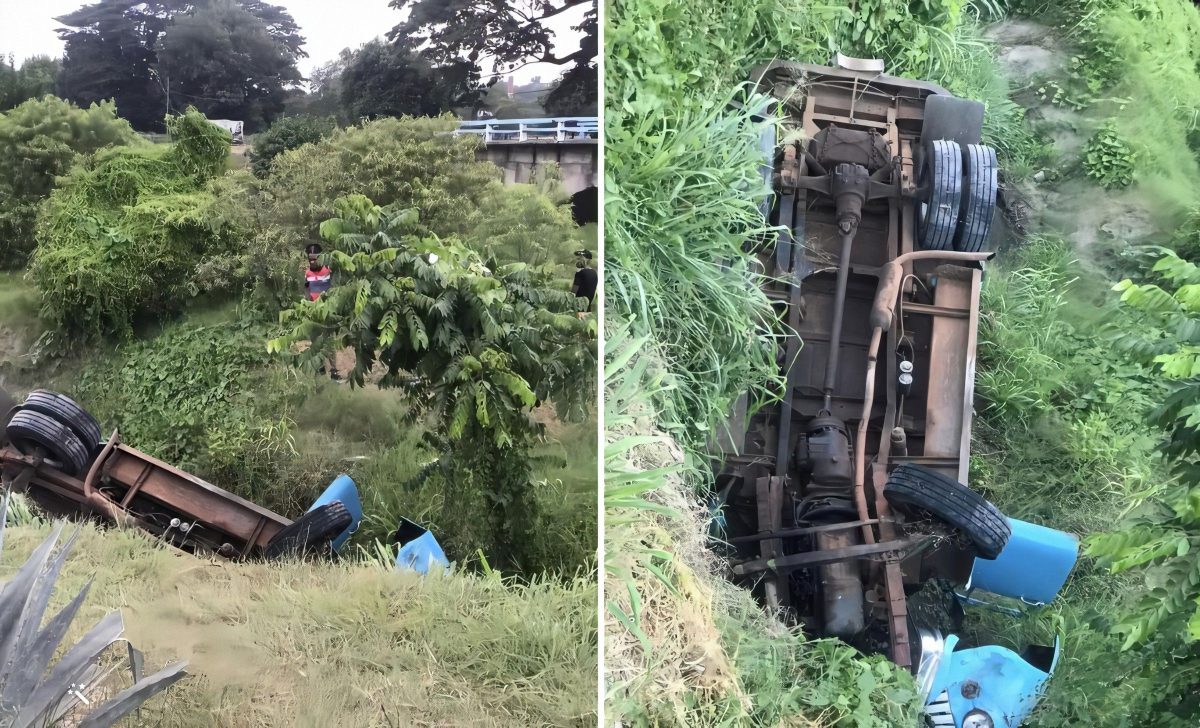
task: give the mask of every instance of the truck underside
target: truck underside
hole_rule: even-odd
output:
[[[774,194],[768,216],[781,230],[776,241],[759,252],[768,283],[765,290],[788,330],[777,356],[786,385],[777,401],[750,413],[743,399],[723,441],[724,465],[718,476],[736,577],[754,586],[770,610],[781,609],[817,631],[887,652],[900,666],[914,662],[906,593],[933,575],[964,578],[978,546],[917,507],[898,514],[884,493],[889,480],[913,479],[914,488],[942,478],[966,486],[968,464],[981,267],[996,195],[995,155],[978,141],[982,111],[931,84],[892,78],[847,59],[840,69],[777,61],[753,72],[760,89],[773,97],[772,113],[782,118],[780,138],[763,139]]]

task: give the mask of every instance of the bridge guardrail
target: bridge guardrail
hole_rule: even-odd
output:
[[[482,136],[484,143],[523,143],[538,142],[561,143],[599,142],[599,126],[597,117],[564,117],[560,118],[528,119],[493,119],[478,121],[464,121],[454,133],[458,135],[469,134]]]

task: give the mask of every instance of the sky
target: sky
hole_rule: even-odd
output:
[[[389,7],[387,0],[271,0],[273,4],[285,7],[297,22],[306,41],[304,49],[309,55],[297,64],[305,77],[316,67],[335,58],[343,48],[355,48],[390,30],[402,17],[399,11]],[[54,30],[61,26],[52,18],[66,14],[95,0],[0,0],[0,55],[12,54],[18,66],[25,59],[34,55],[60,56],[64,47]],[[579,48],[579,34],[571,29],[583,16],[584,8],[580,7],[556,17],[550,24],[558,39],[555,51],[560,54]],[[544,81],[552,80],[562,69],[549,64],[530,64],[513,73],[515,80],[522,84],[540,75]],[[492,72],[489,64],[482,69],[486,80]]]

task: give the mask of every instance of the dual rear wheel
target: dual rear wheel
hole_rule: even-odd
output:
[[[987,247],[997,202],[999,166],[995,149],[979,143],[982,120],[982,105],[968,100],[936,95],[927,98],[923,129],[918,185],[926,190],[924,199],[918,201],[918,240],[923,249],[982,253]]]
[[[73,400],[61,394],[45,390],[34,390],[21,405],[14,405],[12,398],[5,394],[0,394],[0,407],[6,411],[4,426],[7,439],[17,450],[26,455],[42,454],[48,464],[66,474],[75,477],[84,475],[101,446],[101,429],[95,418]]]

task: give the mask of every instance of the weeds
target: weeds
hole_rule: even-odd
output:
[[[1107,189],[1125,187],[1132,184],[1137,155],[1117,132],[1115,123],[1109,121],[1093,135],[1084,148],[1083,164],[1088,176]]]
[[[122,608],[127,616],[129,637],[149,656],[188,654],[192,677],[143,707],[139,724],[183,728],[210,726],[348,725],[379,728],[413,724],[503,726],[594,726],[596,673],[596,585],[594,577],[520,584],[507,579],[460,574],[423,578],[366,562],[227,565],[197,560],[156,545],[140,531],[99,530],[84,525],[76,548],[90,555],[91,569],[65,568],[59,588],[76,591],[96,572],[88,603],[97,608]],[[42,540],[45,529],[11,529],[5,534],[4,565]]]
[[[1074,263],[1065,242],[1043,236],[1026,241],[999,270],[989,271],[982,308],[978,394],[987,403],[976,423],[976,451],[972,464],[972,486],[981,488],[1007,514],[1087,536],[1111,529],[1117,517],[1169,479],[1159,455],[1160,439],[1146,429],[1145,418],[1166,391],[1146,367],[1119,355],[1100,327],[1132,330],[1133,318],[1093,292],[1104,288]],[[1064,657],[1036,714],[1033,725],[1171,726],[1159,700],[1173,661],[1162,649],[1123,653],[1117,631],[1120,613],[1141,587],[1134,579],[1110,574],[1086,557],[1076,569],[1061,599],[1013,627],[1011,621],[973,614],[965,633],[979,641],[994,641],[1019,649],[1030,642],[1048,644],[1061,634]]]

